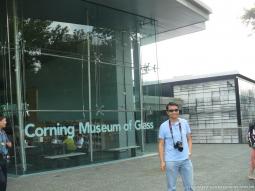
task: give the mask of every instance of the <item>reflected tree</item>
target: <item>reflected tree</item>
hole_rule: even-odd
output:
[[[20,42],[24,52],[24,62],[28,68],[33,70],[36,74],[41,68],[43,62],[47,60],[54,59],[54,57],[41,57],[42,53],[62,56],[79,57],[80,59],[81,55],[87,54],[87,44],[88,34],[90,37],[91,45],[91,49],[95,52],[100,52],[105,55],[111,55],[112,53],[108,51],[113,49],[108,47],[113,45],[112,40],[114,39],[114,35],[113,31],[109,29],[99,28],[94,27],[89,31],[85,31],[85,29],[75,29],[69,26],[69,28],[65,22],[63,25],[50,21],[44,21],[37,19],[25,19],[21,24]],[[93,57],[96,54],[92,54]]]

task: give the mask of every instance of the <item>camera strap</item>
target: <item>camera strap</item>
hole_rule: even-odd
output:
[[[173,145],[175,145],[174,140],[172,126],[170,119],[169,122],[169,127],[171,134],[173,142]],[[179,129],[181,136],[181,142],[183,142],[182,135],[182,131],[181,124],[179,121]]]

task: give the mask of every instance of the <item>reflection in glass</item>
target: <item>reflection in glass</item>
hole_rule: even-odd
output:
[[[70,1],[63,3],[48,0],[36,2],[31,0],[26,0],[21,3],[17,2],[17,12],[12,10],[13,6],[8,4],[11,13],[15,12],[6,20],[6,11],[1,11],[0,42],[5,52],[0,54],[1,59],[0,66],[3,72],[0,76],[1,89],[0,93],[1,105],[8,105],[11,111],[15,145],[11,170],[17,174],[46,171],[53,169],[58,169],[97,162],[106,161],[136,156],[148,152],[156,151],[155,147],[157,130],[152,128],[144,129],[131,129],[127,131],[117,131],[93,133],[86,130],[82,133],[84,147],[77,149],[75,144],[83,128],[87,129],[91,126],[104,125],[119,125],[123,127],[127,124],[132,123],[130,127],[135,127],[135,121],[153,126],[149,124],[153,122],[155,128],[158,123],[158,107],[159,100],[157,91],[150,97],[145,98],[151,105],[143,104],[142,87],[145,82],[158,80],[156,54],[156,44],[152,49],[149,59],[139,49],[147,44],[155,42],[155,28],[154,21],[149,19],[81,1]],[[20,98],[17,104],[16,85],[20,88]],[[14,84],[16,78],[14,74],[21,77]],[[5,33],[10,36],[9,43]],[[21,67],[16,71],[15,65]],[[16,47],[13,40],[16,36]],[[152,65],[145,65],[148,61]],[[9,25],[5,23],[8,19]],[[9,31],[4,30],[9,27]],[[22,137],[24,129],[24,138]]]

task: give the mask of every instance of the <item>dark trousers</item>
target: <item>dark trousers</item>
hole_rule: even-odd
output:
[[[0,191],[6,191],[7,181],[7,165],[6,161],[1,161],[0,164],[1,169],[0,169],[2,172],[5,178],[3,183],[1,180],[2,183],[0,185]]]

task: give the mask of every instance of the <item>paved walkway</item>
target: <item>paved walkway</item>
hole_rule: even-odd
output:
[[[7,191],[166,191],[166,182],[165,175],[159,171],[159,162],[157,156],[151,156],[147,157],[110,163],[107,164],[66,170],[39,175],[26,176],[15,178],[9,178],[8,187]],[[249,153],[249,149],[247,145],[237,144],[210,144],[204,145],[195,143],[192,157],[194,169],[195,190],[200,191],[204,190],[217,191],[233,191],[231,190],[242,191],[255,190],[255,181],[249,180],[247,178]],[[181,180],[178,179],[178,190],[183,190],[182,187]]]

